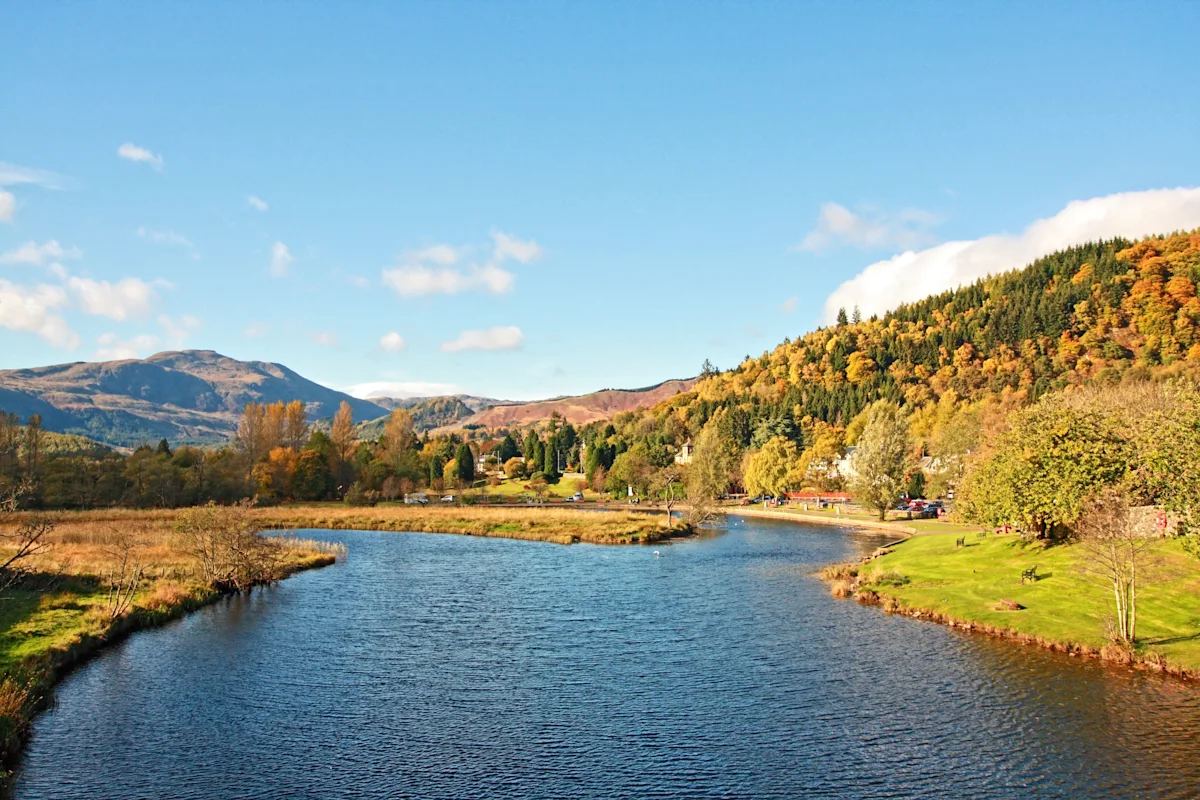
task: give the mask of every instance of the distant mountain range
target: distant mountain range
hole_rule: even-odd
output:
[[[245,403],[301,400],[306,404],[310,420],[330,419],[342,401],[350,402],[356,420],[363,424],[363,435],[372,436],[382,431],[382,418],[397,406],[411,410],[416,430],[521,426],[548,419],[555,411],[576,425],[610,417],[620,412],[649,407],[690,388],[695,380],[670,381],[640,390],[605,390],[585,395],[524,403],[467,395],[403,398],[376,397],[362,399],[322,386],[277,363],[236,360],[207,349],[162,352],[147,358],[102,362],[79,362],[43,367],[0,371],[0,411],[14,412],[23,420],[40,413],[45,430],[82,436],[110,445],[127,448],[166,439],[173,443],[214,444],[232,439]]]
[[[247,402],[304,401],[311,419],[331,417],[342,401],[350,402],[357,420],[368,420],[386,415],[389,409],[370,401],[358,399],[308,380],[281,364],[256,361],[242,362],[211,351],[189,350],[158,353],[143,360],[73,363],[44,367],[0,371],[0,410],[14,412],[24,419],[34,413],[40,414],[46,430],[81,435],[105,443],[127,447],[164,438],[174,443],[209,443],[229,440],[235,432],[239,415]]]

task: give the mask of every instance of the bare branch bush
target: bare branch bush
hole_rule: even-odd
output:
[[[18,513],[21,498],[26,491],[25,487],[19,487],[0,500],[0,554],[0,593],[10,588],[29,573],[28,564],[32,558],[46,552],[52,545],[50,537],[55,527],[55,518],[42,514],[25,515],[14,527],[2,523],[5,518],[11,518]]]
[[[250,516],[253,500],[246,500],[231,506],[219,506],[214,503],[187,509],[179,514],[174,530],[183,538],[185,546],[198,561],[205,582],[216,589],[246,591],[257,585],[276,582],[281,576],[279,544],[261,535]]]
[[[110,622],[122,617],[131,610],[134,598],[145,576],[145,567],[141,559],[141,555],[135,545],[134,537],[127,533],[121,532],[114,537],[114,546],[105,551],[112,562],[105,576],[108,592],[105,607],[105,615]]]
[[[1083,570],[1112,590],[1115,614],[1111,623],[1107,625],[1115,642],[1131,648],[1136,641],[1137,605],[1139,581],[1148,549],[1153,545],[1153,538],[1131,517],[1129,497],[1123,489],[1111,488],[1097,495],[1090,501],[1076,528],[1077,537],[1084,554]]]

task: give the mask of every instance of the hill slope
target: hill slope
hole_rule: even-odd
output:
[[[900,307],[882,317],[819,329],[701,382],[693,392],[655,410],[682,414],[694,432],[720,407],[735,409],[732,424],[745,445],[751,429],[765,421],[785,419],[801,424],[807,418],[844,425],[875,399],[886,398],[918,409],[951,393],[958,399],[972,400],[990,396],[1017,403],[1030,401],[1048,392],[1090,382],[1134,380],[1200,371],[1200,301],[1195,294],[1200,275],[1200,230],[1134,242],[1119,240],[1085,244],[1037,260],[1032,265]]]
[[[492,406],[484,409],[452,426],[457,427],[472,425],[493,428],[522,426],[549,419],[556,411],[569,422],[577,425],[611,418],[618,413],[646,408],[690,390],[695,384],[697,379],[669,380],[651,387],[633,390],[618,390],[608,389],[582,395],[540,401]]]
[[[214,442],[229,439],[235,431],[237,418],[246,402],[304,401],[311,419],[331,416],[343,400],[350,403],[357,419],[371,419],[384,415],[386,410],[368,401],[360,400],[312,382],[280,364],[259,361],[243,362],[209,351],[186,351],[161,352],[146,359],[105,362],[81,362],[36,368],[0,371],[0,410],[14,412],[24,419],[33,413],[41,414],[45,430],[83,435],[110,444],[126,446],[163,438],[176,442]]]

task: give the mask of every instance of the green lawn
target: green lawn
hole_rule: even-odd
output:
[[[895,546],[892,553],[862,566],[861,576],[893,571],[908,579],[908,584],[873,587],[882,595],[892,595],[908,607],[935,610],[961,620],[1004,627],[1055,641],[1104,646],[1104,618],[1108,614],[1112,591],[1084,573],[1082,549],[1070,544],[1046,548],[1013,535],[980,538],[968,534],[966,548],[956,548],[955,541],[961,534],[952,532],[915,536]],[[1200,668],[1200,562],[1185,553],[1177,540],[1165,540],[1155,546],[1144,573],[1146,579],[1139,592],[1138,629],[1141,647],[1160,653],[1173,664],[1195,670]],[[1039,580],[1023,585],[1019,581],[1023,570],[1036,565]],[[1018,611],[1000,611],[999,600],[1012,600],[1026,608]]]

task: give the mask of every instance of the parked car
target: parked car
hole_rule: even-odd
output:
[[[441,497],[441,503],[455,503],[455,496],[447,494]]]
[[[582,492],[577,492],[567,498],[568,502],[579,502],[583,500],[583,496]]]
[[[408,496],[404,498],[404,504],[428,504],[428,499],[424,496]]]

